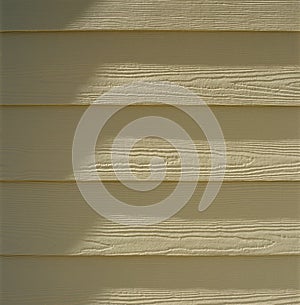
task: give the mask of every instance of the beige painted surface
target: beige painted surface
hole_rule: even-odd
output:
[[[1,30],[112,30],[221,30],[291,31],[300,30],[299,17],[299,1],[295,0],[252,0],[248,1],[220,0],[207,1],[203,0],[191,0],[187,1],[175,0],[152,0],[148,1],[138,0],[70,0],[64,1],[54,0],[50,1],[46,0],[2,0],[2,6],[5,12],[2,17]]]
[[[173,304],[236,304],[298,304],[300,295],[297,291],[298,285],[298,273],[299,257],[200,257],[149,257],[115,257],[111,258],[97,257],[68,257],[4,257],[1,262],[2,274],[7,278],[2,287],[3,295],[3,304],[63,304],[87,305],[94,304],[158,304],[166,301]]]
[[[266,181],[299,180],[300,164],[299,122],[300,112],[298,107],[211,107],[219,121],[222,127],[227,146],[227,167],[225,181]],[[74,107],[48,106],[28,106],[24,107],[9,106],[2,109],[3,118],[2,123],[4,130],[10,130],[2,139],[4,145],[0,152],[2,158],[0,180],[59,181],[74,181],[72,165],[72,143],[77,124],[87,106]],[[200,129],[195,129],[194,125],[177,111],[167,106],[134,106],[121,115],[122,120],[117,118],[104,131],[103,140],[99,141],[96,150],[97,172],[91,171],[92,155],[85,159],[79,172],[81,180],[87,181],[96,180],[100,174],[103,180],[111,181],[116,180],[109,153],[109,149],[116,135],[119,126],[123,126],[138,116],[146,114],[164,116],[172,120],[176,120],[188,129],[199,153],[201,169],[193,168],[193,159],[189,150],[185,151],[189,162],[181,171],[189,173],[187,181],[194,181],[200,173],[200,180],[207,180],[210,173],[210,150]],[[133,173],[141,178],[146,178],[149,173],[149,162],[152,157],[162,157],[166,161],[168,171],[165,180],[172,181],[177,181],[181,168],[180,160],[174,148],[165,142],[150,137],[147,141],[141,142],[134,146],[130,160],[130,165]],[[124,145],[124,137],[117,144],[120,171],[123,167]],[[186,141],[179,138],[175,140],[183,150],[186,146]],[[189,106],[190,111],[198,111],[197,107]],[[131,179],[125,171],[125,179]],[[112,108],[114,106],[96,106]],[[277,122],[286,122],[283,126]]]
[[[247,1],[219,0],[161,1],[79,0],[69,1],[3,0],[1,22],[1,91],[0,95],[1,127],[0,167],[1,209],[1,304],[81,305],[112,304],[258,304],[283,305],[300,303],[300,228],[299,215],[300,193],[300,107],[300,42],[299,1]],[[202,133],[169,107],[155,107],[150,103],[132,107],[118,123],[118,127],[139,115],[147,113],[163,115],[188,126],[199,153],[201,172],[196,192],[183,209],[170,219],[158,225],[132,228],[115,224],[96,214],[83,199],[74,180],[71,160],[73,135],[81,115],[97,97],[111,88],[138,80],[155,81],[170,81],[192,90],[210,105],[222,127],[227,145],[227,173],[219,195],[207,211],[199,213],[197,207],[210,172],[209,149]],[[147,196],[134,192],[121,192],[125,201],[134,205],[152,204],[172,191],[178,179],[180,164],[177,154],[166,142],[151,138],[134,146],[130,163],[132,171],[139,177],[148,176],[150,156],[162,156],[169,166],[166,180],[157,191]],[[99,173],[112,193],[120,196],[120,187],[113,172],[108,151],[117,130],[116,125],[107,129],[103,142],[98,141],[96,149],[97,172],[90,171],[91,159],[89,155],[80,171],[81,179],[92,184]],[[192,182],[200,169],[194,168],[191,160],[183,171],[192,169],[187,184]],[[122,144],[129,140],[122,138],[117,144],[119,157],[123,156]],[[116,99],[96,107],[113,107],[120,102]],[[185,140],[179,138],[176,143],[186,148]],[[179,105],[186,97],[178,97]]]
[[[299,52],[300,46],[300,33],[271,32],[155,32],[151,32],[75,32],[33,33],[9,33],[1,34],[3,59],[2,66],[3,72],[2,77],[1,104],[10,105],[18,104],[25,105],[49,105],[90,104],[100,95],[114,86],[125,84],[140,80],[157,81],[171,81],[188,88],[200,95],[210,105],[261,105],[298,106],[300,98],[299,74],[300,60]],[[117,99],[111,103],[119,103]]]
[[[234,255],[297,255],[300,249],[299,236],[299,212],[300,182],[230,182],[224,183],[218,197],[207,211],[199,214],[197,207],[206,183],[199,183],[198,189],[184,208],[169,220],[155,226],[131,228],[112,223],[95,213],[83,199],[75,183],[39,182],[19,182],[9,183],[1,183],[3,204],[2,209],[5,216],[1,223],[2,230],[1,235],[2,244],[1,253],[7,255],[106,255],[165,255],[196,256],[217,255],[221,256]],[[132,195],[122,196],[125,201],[135,205],[148,205],[166,196],[171,191],[174,183],[163,183],[159,191],[147,197],[136,192]],[[113,193],[119,188],[116,182],[109,182],[108,186]],[[186,200],[184,196],[176,199]]]

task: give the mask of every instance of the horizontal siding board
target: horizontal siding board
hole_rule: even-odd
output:
[[[155,175],[149,178],[151,171],[148,167],[153,157],[163,158],[166,163],[167,172],[164,177],[165,181],[198,181],[209,181],[212,169],[214,173],[213,180],[219,181],[221,169],[217,167],[211,168],[210,150],[207,143],[201,141],[196,143],[200,167],[195,167],[194,156],[191,151],[183,149],[188,145],[186,141],[178,141],[178,146],[183,150],[187,163],[183,166],[180,162],[179,156],[176,155],[176,150],[164,145],[159,145],[155,139],[130,151],[124,148],[126,139],[122,138],[116,150],[116,163],[112,163],[110,159],[110,151],[102,146],[96,148],[96,168],[92,167],[94,154],[87,154],[76,173],[79,180],[84,181],[97,181],[100,175],[102,181],[115,181],[119,179],[126,181],[133,181],[144,179],[155,181],[165,173],[165,166],[159,164],[155,166]],[[225,181],[300,181],[300,140],[291,141],[253,141],[237,142],[227,141]],[[16,147],[5,148],[0,151],[2,162],[0,180],[5,181],[25,180],[33,181],[75,181],[71,157],[72,147],[63,146],[56,149],[40,148],[38,141],[34,147]],[[127,170],[126,152],[133,155],[129,164],[131,171]],[[117,177],[115,173],[116,168],[120,172],[121,178]],[[217,149],[212,152],[218,154]]]
[[[275,255],[299,255],[300,245],[299,234],[300,227],[299,218],[300,190],[298,182],[237,182],[223,183],[221,190],[214,202],[205,212],[199,213],[197,208],[206,183],[199,183],[197,191],[182,210],[168,220],[156,225],[134,228],[112,223],[94,212],[82,197],[75,183],[1,183],[2,218],[1,223],[1,255],[32,255],[113,256],[149,255],[186,256]],[[172,189],[172,183],[165,183],[159,193],[149,198],[143,195],[142,204],[148,204],[149,199],[156,202]],[[123,194],[122,199],[129,204],[141,206],[141,196]],[[113,188],[118,186],[111,182],[108,187]],[[183,195],[178,200],[187,201]]]
[[[166,293],[170,304],[193,304],[200,298],[200,304],[250,304],[254,302],[261,304],[297,304],[299,300],[299,274],[297,268],[300,259],[295,257],[259,258],[170,258],[159,257],[111,258],[64,258],[8,257],[1,260],[2,274],[6,280],[2,283],[2,303],[8,305],[21,303],[25,305],[43,304],[47,305],[58,304],[88,305],[97,304],[165,304]],[[141,294],[145,296],[141,300]],[[193,294],[195,298],[192,303]]]
[[[254,181],[299,180],[299,114],[300,108],[282,107],[211,107],[215,114],[223,130],[227,146],[227,167],[225,177],[225,181]],[[1,180],[33,180],[70,181],[74,180],[72,164],[72,146],[75,130],[81,116],[88,107],[1,107],[2,127],[5,132],[2,137],[1,160]],[[156,156],[165,157],[169,171],[166,179],[170,181],[178,179],[180,167],[177,156],[171,148],[150,138],[148,142],[143,143],[132,150],[135,154],[130,161],[132,168],[140,179],[149,173],[149,166],[150,157]],[[96,150],[96,161],[97,171],[91,171],[91,155],[87,155],[78,174],[86,181],[98,179],[99,172],[103,180],[116,180],[111,163],[107,156],[107,146],[113,139],[119,124],[123,124],[123,120],[118,120],[103,137],[103,143],[98,143]],[[200,158],[200,180],[207,181],[209,174],[210,164],[209,151],[199,130],[195,130],[191,127],[189,131],[198,149]],[[124,118],[129,121],[136,115],[144,114],[174,117],[178,113],[165,106],[153,108],[146,106],[135,106],[124,113]],[[196,180],[199,169],[193,167],[192,158],[190,163],[182,169],[190,175],[185,180]],[[184,149],[186,145],[183,140],[177,139],[178,144]],[[198,107],[190,106],[189,111],[200,111]],[[118,159],[122,159],[124,150],[120,149]],[[120,161],[119,165],[120,171],[124,162]],[[111,106],[95,106],[99,107],[113,107]],[[180,124],[181,117],[177,115]]]
[[[230,305],[234,304],[247,305],[257,304],[266,305],[298,305],[300,301],[300,294],[298,290],[215,290],[188,289],[184,290],[176,289],[172,290],[158,289],[145,289],[141,288],[137,289],[101,289],[101,292],[88,295],[83,292],[79,296],[74,293],[70,293],[68,289],[61,289],[60,293],[56,292],[52,298],[44,299],[37,291],[32,289],[27,292],[23,292],[18,293],[14,292],[10,293],[4,295],[3,299],[7,305],[14,305],[16,301],[20,301],[24,304],[37,305],[42,298],[45,305],[53,305],[57,302],[62,305],[68,304],[77,305],[126,305],[130,304],[141,305],[150,305],[154,304],[173,305],[222,305],[226,304]]]
[[[115,86],[126,85],[141,80],[150,82],[163,81],[167,81],[185,87],[198,95],[204,101],[210,105],[257,105],[300,106],[300,96],[298,83],[300,76],[300,70],[297,66],[283,67],[273,67],[269,68],[256,66],[250,67],[233,68],[223,67],[212,67],[192,65],[158,65],[128,64],[107,64],[93,72],[93,77],[89,81],[89,91],[83,88],[74,101],[74,104],[87,104],[94,103],[97,99],[99,95],[108,91]],[[174,103],[178,104],[182,104],[182,97],[178,99],[174,93]],[[113,104],[119,104],[118,99],[113,99],[106,102]],[[189,103],[188,96],[185,101]],[[20,104],[25,102],[21,99]]]
[[[213,105],[272,105],[293,106],[300,105],[299,80],[300,72],[299,49],[300,33],[248,33],[227,32],[223,33],[207,32],[146,32],[97,32],[77,33],[2,33],[2,44],[1,105],[50,105],[91,104],[102,94],[113,87],[141,80],[148,81],[169,81],[190,89],[197,94],[207,103]],[[112,100],[111,103],[118,104],[119,100]],[[182,99],[178,99],[178,104],[182,103]]]
[[[116,304],[131,304],[150,305],[154,304],[175,305],[196,305],[206,305],[210,304],[216,305],[233,304],[248,305],[256,304],[269,305],[280,305],[293,304],[297,305],[300,301],[300,293],[296,290],[257,290],[253,291],[241,290],[210,290],[190,289],[184,290],[144,289],[104,289],[101,293],[93,297],[89,304],[101,304],[105,305]]]
[[[238,142],[226,141],[226,166],[225,181],[245,181],[300,180],[300,142],[296,140],[294,141],[248,141]],[[187,161],[186,165],[182,164],[176,154],[176,150],[167,145],[154,139],[150,139],[136,146],[130,151],[126,144],[132,139],[124,138],[116,142],[115,148],[117,163],[124,180],[147,179],[150,173],[149,164],[151,158],[160,157],[165,160],[168,171],[165,176],[165,180],[170,181],[181,179],[187,181],[196,181],[199,174],[200,180],[208,180],[212,169],[215,174],[215,180],[219,180],[220,169],[217,167],[211,169],[210,160],[210,154],[222,155],[218,150],[210,151],[208,143],[201,141],[195,142],[199,157],[200,167],[195,167],[195,162],[191,151],[189,150],[187,141],[182,140],[175,141],[182,151]],[[104,145],[98,148],[96,159],[97,161],[97,171],[92,170],[92,156],[87,156],[78,172],[80,179],[85,181],[92,180],[96,180],[99,173],[102,179],[111,181],[117,179],[115,174],[114,167],[110,158],[110,149],[111,143],[107,143],[107,146]],[[131,155],[130,164],[131,173],[128,172],[125,166],[127,162],[125,158],[126,154]],[[155,165],[155,172],[163,174],[165,169],[163,165]],[[180,178],[180,173],[187,176],[184,178]]]
[[[2,18],[1,31],[52,30],[172,30],[203,30],[282,31],[295,31],[300,30],[299,23],[299,2],[295,0],[279,1],[262,1],[256,0],[248,1],[220,0],[214,1],[192,0],[183,2],[179,0],[160,1],[156,0],[148,1],[136,0],[132,1],[128,0],[124,1],[118,0],[109,1],[73,0],[62,1],[54,0],[50,2],[45,0],[38,1],[34,0],[25,1],[19,0],[2,0]]]

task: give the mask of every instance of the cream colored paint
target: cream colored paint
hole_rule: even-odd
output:
[[[80,105],[92,103],[102,94],[115,86],[126,84],[140,80],[149,81],[170,81],[190,89],[201,96],[204,101],[211,105],[264,105],[295,106],[299,105],[299,74],[300,60],[299,53],[300,33],[264,32],[154,32],[95,32],[6,33],[1,35],[3,59],[2,66],[2,78],[1,105]],[[117,99],[110,103],[119,103]]]
[[[1,23],[1,29],[5,31],[18,30],[28,31],[49,30],[170,30],[190,31],[199,30],[205,31],[209,30],[252,31],[299,31],[299,2],[295,0],[278,1],[274,0],[253,0],[249,1],[219,0],[210,1],[198,0],[183,1],[179,0],[152,0],[148,1],[136,0],[112,0],[108,1],[98,0],[73,0],[65,3],[58,0],[41,0],[37,2],[33,0],[2,0],[2,6],[6,13]]]
[[[196,211],[206,183],[199,183],[197,190],[185,207],[173,217],[159,225],[134,228],[119,225],[108,221],[93,211],[81,196],[75,182],[58,183],[54,182],[1,182],[3,206],[5,220],[1,220],[1,253],[7,255],[49,255],[66,256],[70,255],[89,256],[167,255],[184,256],[220,256],[237,255],[241,256],[282,255],[298,255],[300,246],[299,222],[300,194],[299,182],[224,182],[221,191],[213,203],[203,214]],[[169,182],[163,184],[159,191],[147,198],[142,195],[123,194],[123,200],[137,206],[148,205],[158,201],[172,191],[175,183]],[[117,182],[110,182],[106,185],[114,193],[118,188]]]
[[[3,0],[2,4],[1,37],[1,163],[1,303],[6,304],[70,304],[74,305],[119,304],[284,304],[300,304],[299,242],[299,131],[299,65],[299,1],[200,1],[99,1],[38,1]],[[228,146],[228,170],[219,197],[205,213],[197,213],[196,208],[209,171],[209,152],[201,134],[194,134],[201,161],[203,176],[196,193],[184,208],[172,218],[158,225],[142,228],[123,227],[110,222],[93,212],[81,196],[74,181],[71,163],[72,138],[79,119],[89,104],[113,86],[126,84],[141,79],[151,81],[170,81],[193,90],[211,106],[223,129]],[[151,199],[124,193],[124,199],[136,205],[149,204],[171,191],[180,167],[175,153],[163,143],[150,139],[135,146],[131,165],[138,175],[147,176],[148,148],[155,147],[151,155],[164,156],[170,166],[169,180]],[[102,148],[97,148],[98,167],[108,179],[107,186],[113,191],[118,187],[107,157],[107,145],[112,141],[113,129]],[[154,107],[150,103],[146,106],[137,106],[134,111],[143,112]],[[88,160],[81,174],[90,173]],[[158,112],[168,114],[168,109],[159,108]]]
[[[299,264],[299,257],[200,257],[149,257],[113,257],[109,258],[99,257],[9,257],[3,258],[1,264],[2,274],[7,278],[2,287],[2,303],[7,304],[63,304],[89,305],[96,304],[150,304],[154,302],[158,304],[166,300],[166,293],[170,296],[167,300],[170,304],[193,304],[192,302],[199,304],[245,304],[299,304],[299,294],[297,280],[297,268]]]

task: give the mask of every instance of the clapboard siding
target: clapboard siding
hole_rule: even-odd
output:
[[[158,289],[104,289],[98,294],[93,296],[88,303],[72,303],[75,304],[82,304],[86,305],[93,304],[101,304],[105,305],[116,304],[131,304],[150,305],[154,304],[175,305],[196,305],[207,305],[211,304],[216,305],[233,305],[231,304],[248,305],[258,304],[267,305],[286,305],[299,304],[300,300],[300,293],[296,290],[264,290],[258,289],[254,291],[252,290],[210,290],[190,289],[184,290],[176,289],[172,290]]]
[[[300,197],[300,150],[299,131],[300,107],[300,59],[299,55],[300,29],[300,5],[298,0],[243,1],[117,0],[106,1],[98,0],[2,0],[1,5],[1,91],[0,95],[1,129],[0,170],[1,206],[0,231],[1,304],[48,305],[145,304],[262,304],[283,305],[300,303],[300,223],[299,219]],[[186,124],[199,152],[200,164],[200,177],[194,194],[178,213],[162,223],[141,227],[128,227],[109,221],[95,212],[82,197],[74,180],[72,165],[72,144],[76,127],[84,111],[102,94],[114,87],[142,80],[153,82],[166,81],[189,88],[211,107],[223,130],[227,146],[227,169],[225,180],[215,201],[205,212],[198,212],[198,206],[210,173],[210,152],[203,134],[170,107],[154,105],[155,99],[150,93],[148,104],[126,108],[123,119],[115,119],[96,147],[97,170],[91,170],[91,155],[87,155],[79,171],[81,179],[91,184],[101,175],[109,192],[125,202],[137,206],[154,204],[172,193],[181,170],[189,173],[186,183],[191,183],[199,171],[195,166],[185,141],[179,137],[175,142],[186,151],[188,162],[182,168],[177,154],[166,142],[153,138],[141,141],[132,149],[130,163],[132,171],[138,178],[146,178],[149,173],[149,160],[153,157],[163,157],[167,164],[168,172],[165,181],[147,197],[145,192],[120,191],[109,155],[109,149],[119,127],[141,114],[160,115]],[[119,169],[124,169],[124,145],[131,139],[123,137],[116,142]],[[98,106],[104,110],[120,104],[117,95]],[[176,105],[185,104],[188,97],[165,92],[173,95]],[[130,180],[126,169],[123,173],[124,180]],[[183,193],[176,200],[187,201]]]
[[[298,305],[300,301],[300,293],[296,290],[266,290],[256,289],[255,291],[251,290],[212,290],[190,289],[184,290],[176,289],[172,290],[158,289],[146,289],[141,288],[121,289],[101,289],[101,292],[95,293],[84,298],[84,292],[78,296],[75,292],[71,294],[69,290],[74,291],[71,289],[61,289],[59,294],[56,290],[54,297],[46,299],[39,296],[38,291],[33,291],[30,297],[29,292],[20,294],[19,296],[14,293],[4,295],[3,299],[7,305],[14,305],[16,301],[21,301],[24,305],[28,304],[32,305],[39,304],[39,300],[42,299],[45,305],[56,305],[58,301],[63,305],[67,304],[78,305],[130,305],[151,305],[155,304],[174,305],[225,305],[233,305],[231,304],[248,305],[258,304],[265,305]]]
[[[120,300],[114,303],[114,298],[122,297],[122,290],[131,292],[128,297],[132,304],[144,304],[152,296],[152,303],[158,304],[154,300],[164,296],[166,292],[177,296],[178,304],[187,304],[189,291],[196,293],[200,297],[211,298],[211,304],[228,304],[229,293],[233,292],[231,301],[240,304],[247,303],[243,297],[246,293],[249,302],[256,302],[260,298],[259,304],[296,304],[299,300],[299,288],[297,268],[299,264],[299,257],[248,257],[223,258],[161,257],[100,258],[30,257],[17,258],[13,257],[2,258],[1,267],[5,280],[2,284],[2,303],[8,305],[21,303],[25,305],[44,304],[73,304],[123,304]],[[140,300],[140,291],[148,291],[146,299]],[[126,300],[124,304],[130,304]],[[182,296],[181,291],[185,292]]]
[[[182,210],[168,220],[156,225],[132,228],[113,223],[95,213],[83,199],[75,183],[24,183],[1,183],[2,210],[1,231],[1,255],[66,255],[87,256],[170,255],[190,256],[225,255],[297,255],[300,250],[300,225],[298,216],[300,192],[299,182],[239,182],[223,183],[221,190],[213,204],[203,213],[198,212],[198,205],[206,183],[199,183],[195,193]],[[165,183],[158,194],[157,193],[150,198],[142,197],[135,193],[135,196],[123,194],[123,200],[134,205],[149,204],[149,199],[156,202],[172,189],[172,183]],[[119,186],[112,182],[107,185],[113,190]],[[178,200],[187,201],[183,194]]]
[[[17,0],[2,0],[2,15],[1,30],[8,31],[17,30],[111,30],[215,30],[294,31],[300,30],[299,23],[299,2],[295,0],[277,1],[278,0],[264,1],[255,0],[249,1],[219,0],[215,1],[193,0],[188,1],[172,0],[159,1],[155,0],[150,1],[134,0],[93,1],[89,0],[68,0],[64,1],[32,0],[27,1]]]
[[[6,33],[1,36],[3,57],[1,79],[1,105],[50,105],[89,104],[94,102],[99,96],[113,87],[141,80],[152,81],[170,81],[188,88],[195,92],[207,103],[213,105],[300,105],[300,68],[299,48],[300,34],[297,33],[209,32],[80,32],[72,33]],[[120,103],[117,99],[111,103]],[[182,98],[177,102],[182,104]]]
[[[175,141],[187,160],[187,164],[182,165],[180,157],[176,154],[176,149],[171,147],[164,142],[151,138],[136,145],[131,150],[127,147],[127,143],[135,139],[124,138],[116,141],[114,152],[116,152],[117,165],[124,180],[134,180],[138,177],[146,180],[150,173],[149,165],[151,158],[160,157],[164,159],[167,168],[167,172],[164,178],[167,181],[174,181],[181,179],[180,174],[186,174],[185,181],[196,181],[200,176],[200,179],[208,180],[212,169],[216,175],[214,179],[218,180],[219,167],[211,168],[210,161],[210,153],[221,154],[218,150],[210,150],[207,142],[201,141],[195,141],[197,152],[198,150],[200,167],[195,167],[195,161],[186,141],[182,140]],[[278,141],[248,141],[238,142],[226,141],[226,168],[225,181],[254,181],[263,180],[267,181],[278,180],[300,180],[300,141],[296,140],[284,141],[276,140]],[[95,171],[91,166],[94,155],[87,155],[78,172],[80,179],[85,181],[96,180],[99,174],[103,180],[111,181],[116,179],[114,167],[111,161],[110,150],[112,142],[97,148],[96,157],[97,162]],[[155,165],[155,173],[164,173],[165,169],[165,165]],[[126,154],[131,155],[129,166],[132,172],[130,174],[125,167],[127,163]],[[36,153],[31,155],[36,158]]]
[[[222,127],[227,145],[227,166],[225,180],[229,181],[246,180],[252,181],[261,180],[299,180],[299,130],[298,126],[300,108],[289,107],[211,107]],[[74,180],[72,164],[72,146],[75,130],[81,116],[87,108],[86,106],[74,107],[42,106],[16,107],[1,107],[3,130],[8,131],[2,138],[3,146],[0,151],[1,155],[1,180],[33,180],[70,181]],[[159,156],[165,158],[169,172],[167,180],[177,180],[180,169],[180,163],[175,151],[164,142],[160,143],[153,138],[143,142],[134,148],[131,163],[133,171],[142,177],[149,174],[149,163],[150,157]],[[103,136],[103,142],[99,143],[96,148],[97,173],[91,169],[90,154],[84,161],[80,170],[81,179],[89,181],[97,179],[99,171],[103,180],[116,180],[108,153],[107,145],[114,139],[116,131],[124,122],[119,118]],[[188,126],[185,117],[181,118],[175,110],[166,106],[133,106],[126,110],[123,117],[128,121],[136,115],[158,115],[176,119]],[[200,158],[200,180],[208,180],[210,167],[209,149],[200,131],[190,126],[190,134],[197,146]],[[198,168],[193,168],[193,159],[182,171],[188,171],[191,180],[197,179]],[[121,171],[124,152],[121,138],[118,153],[119,166]],[[177,142],[184,150],[187,143],[178,137]],[[200,107],[189,106],[190,111],[201,111]],[[114,107],[112,106],[95,106],[99,107]],[[188,156],[190,151],[186,150]]]
[[[92,166],[94,157],[92,152],[84,159],[76,173],[81,181],[97,181],[100,175],[102,181],[113,181],[118,179],[115,174],[116,166],[122,176],[122,180],[129,181],[139,179],[147,179],[150,173],[149,165],[152,158],[159,157],[164,159],[167,170],[164,181],[176,181],[180,179],[186,181],[207,181],[213,169],[215,174],[215,181],[219,180],[220,167],[211,168],[210,161],[210,150],[206,142],[195,142],[199,157],[200,167],[196,167],[192,152],[185,148],[188,144],[184,141],[177,141],[178,146],[183,150],[187,162],[184,166],[180,163],[180,159],[175,150],[163,143],[157,143],[156,139],[148,139],[147,143],[143,143],[131,150],[123,148],[129,139],[123,138],[117,143],[116,156],[117,163],[114,167],[110,157],[110,150],[104,146],[97,147],[96,156],[96,168]],[[227,141],[225,181],[265,181],[300,180],[300,140],[281,141],[253,141],[237,142]],[[5,181],[25,180],[34,181],[70,181],[75,180],[71,163],[72,147],[64,145],[55,149],[48,147],[41,147],[37,140],[34,146],[18,146],[1,149],[0,153],[2,161],[0,180]],[[155,166],[155,175],[147,181],[157,181],[157,175],[165,173],[165,166],[159,164]],[[131,172],[127,171],[126,151],[132,155],[129,165]],[[212,152],[218,154],[217,149]],[[185,175],[182,179],[181,174]]]

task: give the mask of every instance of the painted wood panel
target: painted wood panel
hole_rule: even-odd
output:
[[[1,289],[0,304],[70,304],[74,305],[111,304],[300,304],[300,238],[299,206],[300,150],[299,134],[300,107],[300,81],[299,33],[300,29],[300,1],[235,1],[231,0],[199,1],[162,1],[40,0],[4,0],[1,4],[2,10],[0,26],[2,63],[0,103],[1,119],[0,179],[1,197]],[[73,136],[79,119],[88,106],[110,88],[140,80],[149,81],[169,81],[192,90],[209,104],[222,126],[227,144],[227,173],[219,195],[207,211],[199,214],[197,207],[210,172],[210,152],[202,134],[192,128],[191,133],[199,151],[201,175],[195,193],[183,209],[171,218],[157,225],[131,228],[111,222],[96,214],[83,199],[75,183],[71,162]],[[193,181],[199,169],[195,168],[189,150],[185,150],[189,161],[186,167],[181,168],[178,156],[165,142],[152,138],[135,145],[132,151],[131,168],[136,177],[145,178],[149,173],[149,160],[153,157],[163,157],[169,168],[166,180],[154,195],[123,192],[125,202],[135,205],[150,205],[172,192],[180,170],[191,173],[188,180]],[[112,125],[103,142],[96,147],[97,171],[91,171],[91,156],[87,156],[80,171],[81,178],[91,184],[101,174],[111,194],[119,194],[108,151],[118,126]],[[169,107],[151,107],[151,100],[147,106],[131,107],[135,112],[142,114],[148,111],[173,118]],[[122,137],[117,143],[119,167],[123,169],[124,145],[130,139]],[[187,147],[183,139],[176,139],[180,147]],[[186,97],[174,96],[179,105]],[[107,104],[119,104],[117,98]],[[126,120],[135,116],[129,111]],[[102,109],[114,106],[101,104]]]
[[[299,22],[299,2],[295,0],[278,1],[274,0],[268,1],[253,0],[249,1],[219,0],[214,1],[194,0],[187,1],[169,0],[160,1],[156,0],[148,1],[136,0],[132,1],[128,0],[124,1],[118,0],[109,1],[93,0],[67,0],[63,1],[55,0],[51,1],[43,0],[2,0],[2,13],[1,30],[7,31],[16,30],[110,30],[196,30],[235,30],[247,31],[251,30],[258,31],[296,31],[300,29]]]
[[[252,304],[275,305],[298,304],[300,301],[299,291],[295,290],[252,290],[208,290],[192,289],[182,290],[178,289],[174,290],[156,289],[103,289],[101,292],[92,298],[91,303],[81,303],[84,304],[133,304],[150,305],[154,304],[177,305],[181,304],[190,305],[198,304],[199,305],[206,305],[211,304],[216,305],[233,304],[248,305]]]
[[[220,168],[211,166],[210,150],[207,143],[201,141],[196,143],[200,167],[195,167],[194,153],[184,148],[189,144],[185,141],[176,141],[185,156],[186,164],[182,166],[180,158],[175,149],[170,147],[164,143],[160,143],[155,139],[148,139],[147,143],[143,142],[132,150],[124,149],[129,139],[123,138],[117,143],[115,164],[111,160],[109,148],[101,146],[97,147],[96,158],[96,167],[92,167],[94,154],[87,155],[76,172],[81,181],[97,181],[100,175],[102,181],[111,181],[118,180],[115,173],[116,165],[124,181],[128,181],[148,178],[151,172],[149,164],[153,158],[163,158],[165,163],[155,166],[155,175],[147,181],[157,181],[157,175],[165,173],[165,165],[168,170],[164,177],[164,181],[176,181],[180,179],[184,181],[207,181],[213,169],[216,176],[213,180],[217,181]],[[284,180],[295,181],[300,181],[300,140],[291,141],[255,141],[237,142],[227,141],[225,181],[280,181]],[[4,148],[1,153],[2,162],[0,180],[25,180],[70,181],[75,180],[73,173],[71,155],[72,147],[60,147],[54,150],[41,148],[38,143],[32,148],[20,147]],[[129,166],[132,171],[128,172],[126,157],[127,153],[132,155]],[[218,154],[218,150],[212,150],[213,153]],[[181,174],[185,175],[182,179]]]
[[[120,256],[129,255],[208,256],[249,255],[298,255],[300,250],[300,228],[299,217],[300,193],[299,182],[237,182],[223,183],[221,190],[213,204],[203,213],[198,212],[198,204],[206,184],[199,183],[195,193],[182,210],[168,220],[156,225],[132,228],[113,223],[95,213],[83,199],[75,183],[38,183],[21,182],[17,183],[1,183],[1,210],[3,216],[1,220],[1,255],[33,255]],[[122,199],[130,205],[152,204],[159,201],[172,191],[173,183],[164,183],[160,191],[149,197],[136,193],[123,195]],[[112,182],[107,185],[113,192],[118,186]],[[182,202],[188,200],[182,194]]]
[[[299,118],[300,108],[290,107],[212,107],[214,112],[222,127],[227,145],[227,154],[228,162],[225,180],[230,181],[246,180],[250,181],[263,180],[267,181],[280,180],[299,180]],[[2,138],[1,159],[1,180],[36,180],[69,181],[74,180],[72,164],[72,146],[75,130],[81,116],[88,107],[44,107],[33,107],[5,107],[1,108],[2,116],[2,126],[5,133]],[[97,179],[99,171],[103,180],[116,180],[107,149],[120,126],[124,126],[137,116],[156,115],[178,120],[189,127],[190,135],[198,148],[200,159],[200,180],[207,180],[210,170],[210,161],[209,150],[204,141],[204,135],[187,122],[174,109],[167,106],[150,107],[146,106],[133,106],[125,111],[123,117],[113,122],[101,139],[96,148],[97,171],[91,171],[91,155],[82,162],[80,173],[82,180],[88,181]],[[163,157],[166,162],[168,170],[167,181],[177,181],[180,168],[179,158],[174,149],[164,142],[156,141],[154,137],[134,146],[134,153],[130,162],[133,170],[141,179],[149,174],[149,163],[151,158],[156,156]],[[193,158],[183,170],[188,172],[191,181],[197,179],[198,168],[193,168]],[[125,139],[121,139],[117,156],[120,170],[122,171],[123,146]],[[186,142],[178,138],[177,143],[184,149]],[[200,111],[199,107],[189,106],[190,111]],[[282,126],[279,122],[285,122]],[[189,151],[185,152],[189,157]]]
[[[299,33],[209,32],[91,32],[61,33],[6,33],[1,35],[3,59],[1,79],[2,83],[1,104],[8,105],[26,105],[89,104],[94,102],[99,96],[113,87],[140,80],[149,81],[170,81],[186,87],[196,93],[207,103],[213,105],[300,105],[300,81]],[[182,103],[183,99],[178,99],[178,104]],[[119,103],[117,99],[111,103]]]
[[[166,142],[153,138],[138,142],[130,151],[128,145],[129,141],[134,143],[135,139],[126,138],[122,138],[115,142],[114,148],[117,166],[124,180],[148,179],[151,171],[149,167],[152,158],[162,158],[166,163],[155,165],[155,173],[165,173],[165,166],[167,167],[167,171],[164,177],[165,181],[176,181],[181,178],[181,175],[186,175],[182,179],[186,181],[196,181],[199,176],[201,180],[208,180],[212,170],[216,176],[213,180],[218,180],[219,167],[211,167],[211,153],[218,155],[223,154],[217,149],[211,151],[207,142],[203,141],[195,141],[197,151],[199,155],[199,159],[200,167],[195,166],[193,150],[189,150],[188,141],[180,140],[174,141],[185,158],[187,164],[182,165],[181,160],[174,147],[170,147]],[[265,181],[280,180],[300,180],[300,141],[296,140],[284,141],[246,141],[239,142],[226,141],[226,166],[225,181],[257,181],[261,180]],[[87,155],[77,172],[81,180],[88,181],[97,179],[99,174],[102,179],[110,181],[116,180],[115,169],[110,156],[112,144],[110,140],[110,143],[105,143],[97,148],[96,157],[97,162],[95,171],[92,167],[94,155]],[[126,155],[133,156],[129,159],[131,172],[127,172],[127,162]]]
[[[103,304],[151,304],[163,301],[167,297],[170,304],[195,304],[196,299],[202,299],[199,304],[252,304],[259,300],[259,304],[297,304],[299,300],[299,286],[297,268],[299,264],[299,257],[281,257],[217,258],[166,257],[96,258],[69,258],[61,257],[57,258],[45,257],[41,258],[31,257],[9,257],[3,258],[1,263],[2,273],[6,280],[2,284],[2,304],[15,304],[72,304],[76,305]],[[147,297],[141,299],[141,294]],[[190,300],[195,295],[195,299]]]

